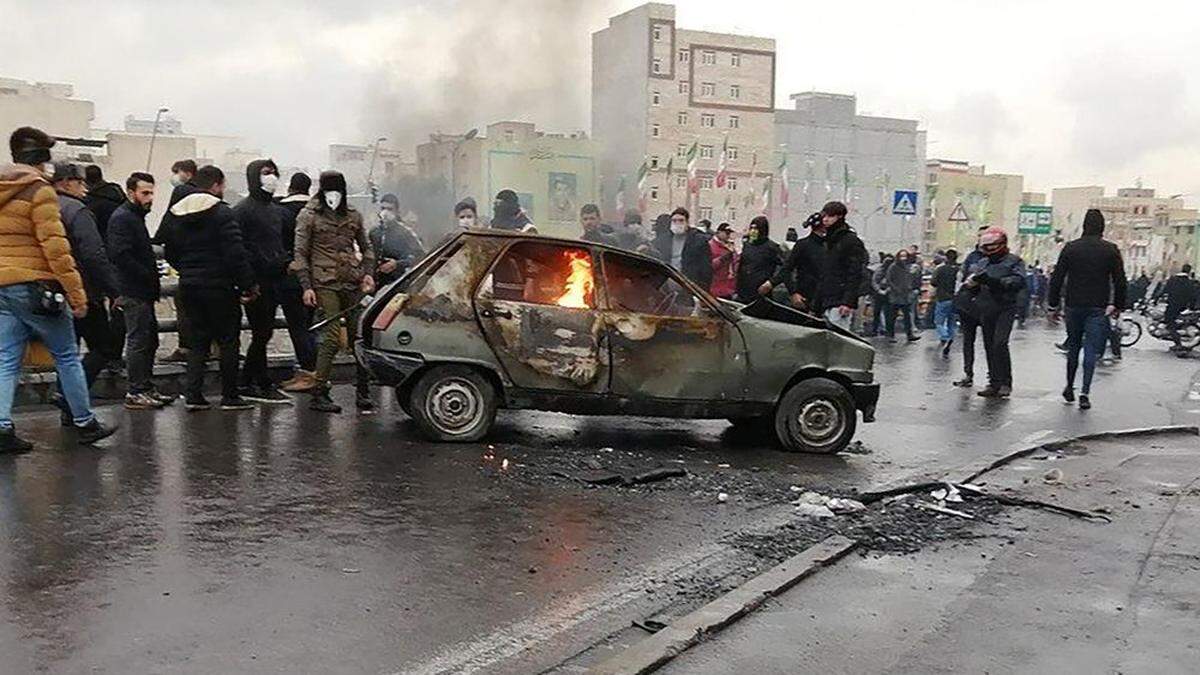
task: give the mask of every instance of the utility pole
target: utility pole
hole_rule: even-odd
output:
[[[386,137],[378,137],[375,142],[368,173],[367,180],[367,188],[371,195],[371,201],[373,204],[377,202],[377,190],[374,189],[373,182],[373,172],[379,148],[381,142],[387,140]]]
[[[147,160],[145,169],[148,174],[151,169],[151,165],[154,147],[161,117],[163,113],[168,112],[168,108],[164,107],[160,107],[156,113],[149,146]]]

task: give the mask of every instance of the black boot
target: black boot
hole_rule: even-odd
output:
[[[22,439],[16,435],[15,429],[11,428],[0,428],[0,454],[20,454],[29,452],[33,449],[33,445],[29,442]]]
[[[327,385],[318,386],[314,391],[310,405],[310,409],[315,411],[336,414],[342,411],[341,407],[336,404],[332,399],[329,392],[329,386]]]
[[[356,392],[356,407],[359,412],[365,415],[375,413],[375,407],[369,389],[362,388]]]

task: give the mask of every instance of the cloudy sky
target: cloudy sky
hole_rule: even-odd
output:
[[[382,0],[149,3],[138,0],[38,3],[27,0],[0,0],[0,39],[5,47],[0,76],[73,83],[78,96],[94,100],[98,125],[117,127],[126,113],[150,116],[161,105],[168,105],[190,131],[239,135],[284,163],[321,168],[330,142],[365,142],[381,134],[410,144],[431,131],[455,132],[504,118],[524,119],[554,130],[588,129],[590,33],[604,26],[608,16],[642,3],[632,0]],[[1028,190],[1080,184],[1131,185],[1137,177],[1164,193],[1197,193],[1188,200],[1200,204],[1200,44],[1200,9],[1193,3],[1159,0],[1113,2],[1106,0],[915,0],[906,4],[883,0],[787,3],[764,0],[679,0],[676,19],[682,27],[747,33],[776,38],[779,55],[777,105],[786,106],[788,93],[811,89],[858,94],[860,112],[918,118],[929,133],[928,156],[971,160],[994,171],[1024,173]]]

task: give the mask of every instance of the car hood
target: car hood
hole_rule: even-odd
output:
[[[723,308],[736,316],[738,325],[746,340],[751,359],[761,367],[814,367],[842,373],[855,379],[872,371],[875,353],[873,347],[859,336],[831,324],[820,317],[781,304],[764,297],[744,306],[727,305]]]

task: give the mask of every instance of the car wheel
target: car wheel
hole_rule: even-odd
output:
[[[411,415],[422,434],[432,440],[446,442],[470,442],[479,440],[490,430],[495,418],[497,407],[497,395],[491,383],[475,369],[460,365],[445,365],[435,367],[424,373],[412,390],[408,405]]]
[[[854,436],[857,422],[856,410],[853,399],[845,387],[832,380],[820,377],[802,380],[786,391],[777,407],[775,417],[775,430],[781,444],[788,451],[832,454],[840,451],[846,447]]]

